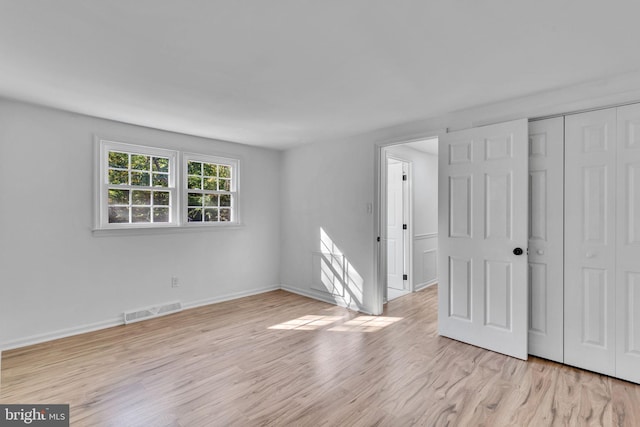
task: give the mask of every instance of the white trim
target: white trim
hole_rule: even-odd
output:
[[[432,233],[430,233],[418,234],[414,235],[413,238],[415,240],[423,240],[427,239],[436,238],[438,237],[438,233],[436,232]]]
[[[282,288],[278,285],[274,285],[266,288],[259,288],[243,291],[226,294],[220,296],[198,300],[191,302],[183,304],[183,307],[185,310],[204,306],[238,299],[250,296],[258,295],[264,293],[271,292]]]
[[[294,288],[283,284],[279,286],[281,290],[285,291],[309,298],[335,305],[352,310],[364,313],[365,314],[373,314],[371,311],[360,305],[356,304],[350,304],[345,301],[344,298],[337,296],[331,296],[330,294],[326,293],[310,291]]]
[[[125,326],[124,317],[120,314],[118,317],[110,319],[75,327],[67,328],[8,341],[0,344],[0,352],[19,348],[68,337],[95,331],[117,326]],[[183,310],[194,308],[260,294],[282,289],[279,285],[274,285],[266,288],[261,288],[222,295],[217,297],[199,300],[183,304]]]
[[[220,226],[178,226],[156,227],[135,228],[109,229],[92,229],[91,231],[94,237],[124,236],[141,235],[170,234],[196,232],[223,231],[227,231],[244,228],[246,224],[240,223],[229,224],[228,225]]]
[[[116,326],[124,325],[124,320],[122,316],[118,316],[117,318],[69,328],[62,329],[55,331],[39,334],[13,340],[8,342],[0,343],[0,350],[5,351],[28,346],[59,339],[94,331],[105,329]]]
[[[437,284],[437,279],[434,279],[428,282],[421,283],[417,285],[416,286],[415,292],[422,290]]]

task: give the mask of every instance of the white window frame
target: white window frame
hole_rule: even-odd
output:
[[[180,202],[177,185],[179,180],[178,157],[178,151],[146,146],[124,143],[111,140],[96,138],[99,143],[99,169],[97,205],[97,229],[130,229],[175,227],[179,225],[180,218],[178,214]],[[140,187],[140,189],[161,189],[170,193],[169,222],[129,223],[109,223],[108,191],[111,186],[108,181],[109,160],[108,155],[109,151],[113,151],[150,156],[165,157],[169,159],[168,187]],[[127,186],[122,188],[130,189],[137,186]]]
[[[240,161],[238,158],[190,153],[182,153],[182,170],[181,175],[182,179],[180,191],[182,191],[181,200],[181,221],[183,226],[188,227],[223,227],[236,226],[240,224],[240,214],[238,198],[240,185],[239,178]],[[188,192],[196,192],[212,194],[231,194],[231,221],[200,221],[188,222]],[[188,162],[192,161],[229,166],[231,168],[230,187],[230,191],[196,190],[192,190],[188,189]]]

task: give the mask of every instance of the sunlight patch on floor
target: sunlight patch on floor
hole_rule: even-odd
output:
[[[330,328],[329,331],[340,332],[376,332],[403,319],[400,317],[370,316],[369,316],[359,316],[340,325]]]
[[[269,327],[269,329],[292,330],[315,330],[334,323],[342,319],[342,316],[331,316],[311,315],[307,315],[302,317],[295,319]]]
[[[333,326],[327,330],[333,332],[376,332],[403,319],[402,317],[372,316],[359,316],[341,324]],[[294,319],[270,327],[267,329],[278,330],[301,330],[314,331],[334,324],[344,319],[342,316],[307,315]]]

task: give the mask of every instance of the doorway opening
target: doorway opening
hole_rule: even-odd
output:
[[[378,263],[382,286],[380,290],[383,304],[395,298],[420,290],[437,283],[438,211],[438,137],[432,137],[414,141],[380,147],[379,181],[380,185],[379,200],[380,247]]]

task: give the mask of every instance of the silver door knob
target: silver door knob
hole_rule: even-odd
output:
[[[544,255],[544,250],[539,249],[535,252],[539,255]]]

